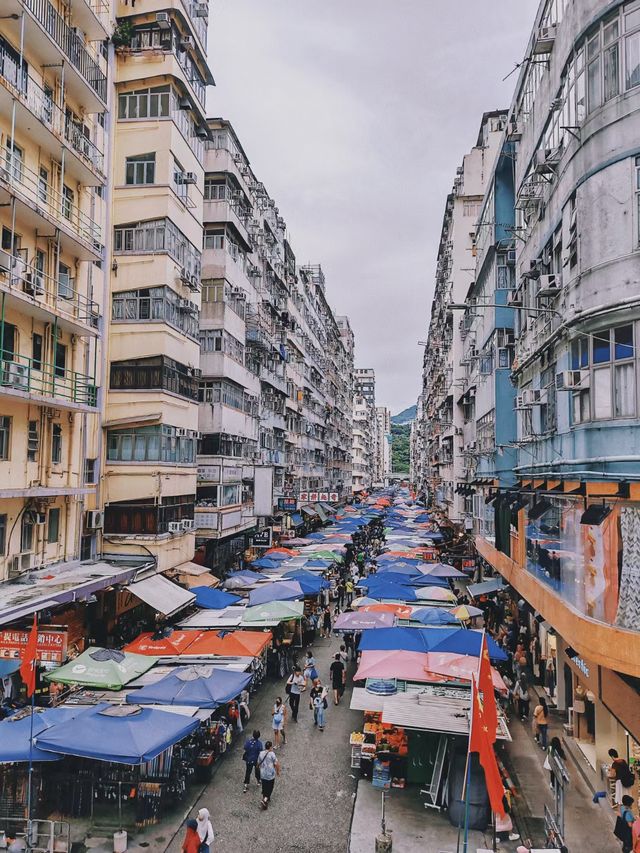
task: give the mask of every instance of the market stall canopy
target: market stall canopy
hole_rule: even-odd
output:
[[[21,667],[22,661],[18,659],[8,659],[0,660],[0,678],[8,676],[16,672]]]
[[[172,616],[191,604],[196,600],[193,592],[184,589],[161,575],[157,574],[144,579],[127,585],[127,589],[137,597],[158,612],[167,616]]]
[[[181,629],[185,628],[190,630],[195,629],[228,630],[237,628],[240,626],[245,610],[245,606],[234,606],[219,610],[205,610],[199,609],[194,613],[191,614],[178,624]]]
[[[428,693],[411,691],[390,696],[382,697],[382,722],[407,729],[438,732],[449,734],[468,735],[470,730],[471,696],[451,697]],[[497,737],[502,740],[512,740],[505,720],[501,715],[498,722]]]
[[[476,607],[469,605],[459,605],[459,606],[452,608],[449,612],[453,615],[460,621],[468,621],[477,616],[483,615],[483,611]]]
[[[380,600],[395,600],[405,602],[415,601],[418,597],[415,589],[392,582],[382,582],[367,587],[368,591],[368,596]]]
[[[455,595],[451,590],[436,586],[424,586],[415,590],[416,598],[421,600],[434,601],[439,601],[455,603],[456,599]]]
[[[443,628],[416,628],[400,626],[373,631],[365,631],[360,639],[359,650],[399,650],[428,652],[430,651],[451,653],[472,656],[478,659],[482,648],[482,632],[453,627]],[[507,655],[495,642],[492,638],[487,637],[489,654],[492,660],[507,661]]]
[[[36,762],[60,760],[61,755],[41,750],[34,745],[30,746],[30,741],[33,735],[35,745],[35,737],[55,726],[76,717],[84,712],[84,707],[76,708],[33,708],[33,730],[32,732],[31,709],[27,709],[0,722],[0,764],[7,763],[27,762],[31,759]]]
[[[249,597],[249,606],[252,607],[278,601],[291,601],[303,598],[304,593],[299,582],[295,581],[276,581],[276,582],[265,584],[251,591]]]
[[[285,573],[283,577],[287,579],[298,581],[305,580],[321,583],[321,588],[330,588],[331,585],[329,581],[323,578],[319,577],[317,573],[314,573],[303,568],[299,568],[297,569],[291,570]]]
[[[279,568],[280,564],[280,560],[272,560],[265,557],[260,558],[255,560],[250,565],[259,569],[275,569]]]
[[[99,687],[115,690],[119,689],[148,670],[157,662],[157,658],[150,656],[126,653],[112,649],[104,649],[95,647],[87,650],[73,660],[45,675],[45,679],[51,682]]]
[[[272,640],[272,634],[268,631],[239,631],[226,632],[206,631],[198,635],[189,649],[188,654],[192,656],[244,656],[257,657]]]
[[[398,619],[408,619],[412,618],[413,607],[392,603],[375,603],[373,604],[366,604],[358,608],[360,612],[384,612],[393,613]]]
[[[214,587],[220,585],[220,580],[212,574],[208,567],[192,562],[186,562],[166,572],[167,577],[171,577],[182,585],[190,589],[195,586],[209,586]]]
[[[369,678],[393,678],[418,682],[444,682],[449,680],[446,676],[437,674],[430,675],[425,668],[427,661],[427,654],[423,652],[390,650],[373,650],[362,652],[357,672],[354,675],[354,681],[365,680]]]
[[[339,615],[335,621],[333,627],[335,631],[351,632],[392,627],[395,621],[395,617],[393,613],[383,612],[369,612],[360,610],[353,612],[345,612]]]
[[[127,702],[133,704],[147,705],[151,704],[189,706],[214,709],[237,698],[241,692],[251,683],[252,673],[244,673],[208,665],[190,665],[177,667],[174,671],[155,684],[133,691],[127,695]]]
[[[246,608],[242,621],[242,625],[261,626],[271,627],[278,624],[283,621],[287,621],[293,619],[301,619],[304,612],[304,601],[272,601],[265,604]]]
[[[269,559],[287,560],[292,554],[296,556],[299,552],[295,551],[282,547],[273,547],[265,551],[265,556]]]
[[[197,632],[167,629],[162,636],[149,632],[141,634],[124,648],[124,652],[135,654],[163,657],[181,655],[191,645],[198,636]]]
[[[104,702],[82,713],[81,725],[74,719],[56,726],[36,737],[35,742],[40,750],[61,754],[129,765],[137,765],[152,760],[161,753],[193,732],[200,724],[200,720],[149,708],[143,708],[133,705],[112,706]]]
[[[258,583],[265,580],[265,575],[249,570],[242,570],[242,571],[234,573],[225,580],[223,585],[225,589],[242,589],[254,586]]]
[[[237,604],[241,599],[240,597],[224,591],[204,586],[202,587],[193,587],[192,591],[195,595],[195,602],[197,606],[206,609],[210,609],[219,610]]]
[[[465,574],[454,567],[447,564],[439,563],[425,563],[420,568],[421,573],[428,576],[438,578],[459,578],[466,577]]]
[[[425,667],[431,673],[436,673],[461,680],[471,680],[472,675],[478,675],[478,660],[476,656],[443,652],[430,651],[427,656]],[[491,667],[493,686],[505,695],[508,691],[505,684],[499,673]]]
[[[441,607],[424,607],[414,609],[410,617],[411,621],[416,621],[426,625],[458,625],[460,621],[455,616],[445,609]]]
[[[481,595],[491,594],[502,590],[506,588],[501,578],[493,578],[482,582],[469,585],[467,588],[468,594],[475,598]]]
[[[290,517],[292,524],[296,527],[301,527],[304,523],[304,519],[300,513],[292,513]],[[304,538],[310,538],[308,536]]]
[[[310,544],[314,541],[306,537],[297,537],[292,539],[286,540],[283,545],[288,548],[293,548],[305,545]]]

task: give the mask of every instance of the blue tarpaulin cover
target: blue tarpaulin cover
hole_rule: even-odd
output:
[[[101,703],[82,714],[81,720],[70,720],[54,727],[35,738],[38,749],[62,754],[130,765],[137,765],[152,760],[169,747],[183,739],[198,727],[200,723],[198,719],[155,709],[131,705],[117,706]]]
[[[20,668],[22,661],[14,659],[8,660],[0,660],[0,677],[4,677],[10,675],[15,672]]]
[[[196,596],[195,602],[200,608],[207,609],[222,609],[235,604],[241,600],[240,597],[224,591],[205,586],[192,588],[191,590]]]
[[[0,722],[0,763],[29,762],[29,742],[31,734],[31,718],[29,713],[19,719],[10,717]],[[35,709],[33,724],[33,734],[34,738],[52,727],[76,717],[85,712],[86,708],[79,707],[75,708],[59,708]],[[32,761],[57,761],[62,757],[58,754],[43,751],[34,745],[32,752]]]
[[[445,652],[469,655],[479,657],[481,649],[482,632],[458,628],[426,628],[395,627],[363,632],[359,646],[360,650],[393,650],[430,652]],[[505,660],[507,656],[490,637],[487,637],[490,657],[494,660]]]
[[[271,560],[265,557],[256,560],[251,563],[251,565],[257,568],[262,569],[278,569],[280,565],[280,562],[275,560]]]
[[[304,593],[300,584],[296,581],[281,581],[266,584],[257,588],[250,592],[249,599],[249,606],[251,607],[275,601],[286,601],[299,599],[303,597]]]
[[[150,704],[190,706],[209,709],[214,709],[238,697],[242,690],[250,684],[252,677],[251,673],[239,672],[212,665],[180,666],[158,682],[127,694],[127,703],[146,705]]]
[[[300,513],[292,513],[290,517],[292,522],[295,526],[300,526],[304,524],[304,521]],[[307,538],[309,537],[304,537]]]
[[[385,582],[368,587],[369,591],[369,596],[376,599],[385,599],[403,601],[416,601],[416,596],[415,592],[412,588],[391,582]]]
[[[420,622],[425,625],[459,625],[459,620],[444,608],[438,607],[427,607],[414,610],[410,620]]]

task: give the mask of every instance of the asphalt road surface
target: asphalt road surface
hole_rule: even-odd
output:
[[[339,706],[335,707],[331,698],[324,733],[315,728],[306,693],[302,695],[298,724],[292,723],[289,713],[286,729],[287,743],[277,751],[282,773],[277,780],[269,809],[265,812],[260,809],[260,788],[253,778],[248,792],[243,794],[244,764],[242,757],[244,735],[224,757],[214,777],[196,805],[193,814],[201,807],[209,808],[216,836],[212,853],[343,853],[347,850],[356,780],[350,766],[349,733],[361,727],[361,713],[349,711],[353,665],[349,663],[347,688]],[[252,699],[248,735],[253,728],[260,728],[262,740],[271,739],[271,708],[276,695],[285,698],[284,681],[267,680]],[[329,668],[333,654],[339,650],[340,641],[335,637],[330,640],[316,640],[313,648],[322,682],[330,687]],[[184,833],[181,829],[167,848],[167,853],[180,853]]]

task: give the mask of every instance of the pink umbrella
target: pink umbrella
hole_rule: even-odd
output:
[[[432,673],[436,673],[460,680],[471,680],[471,675],[478,675],[479,663],[479,657],[446,652],[428,652],[426,656],[425,668]],[[500,674],[492,667],[492,679],[495,688],[504,694],[508,692],[505,684]]]
[[[333,625],[333,629],[339,631],[360,631],[369,629],[394,627],[395,621],[395,617],[393,613],[375,612],[366,612],[359,611],[355,612],[347,612],[340,614]]]
[[[427,653],[392,650],[371,650],[362,652],[359,667],[354,676],[354,680],[361,680],[369,678],[394,678],[418,682],[444,682],[450,679],[442,675],[427,672],[425,668],[428,657]]]

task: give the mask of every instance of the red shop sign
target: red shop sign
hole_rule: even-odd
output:
[[[68,635],[66,630],[43,629],[38,630],[37,655],[38,659],[44,662],[50,662],[62,664],[66,659],[67,653],[67,639]],[[28,640],[30,631],[7,629],[0,631],[0,659],[20,659]]]

